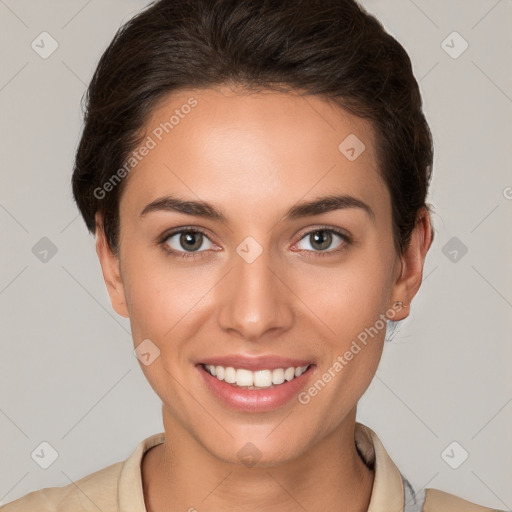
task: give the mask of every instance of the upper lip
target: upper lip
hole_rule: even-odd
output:
[[[288,358],[273,355],[259,356],[243,356],[239,354],[232,354],[234,355],[213,356],[200,361],[198,364],[210,365],[228,367],[232,367],[238,369],[245,369],[253,371],[267,369],[273,370],[278,368],[301,367],[313,364],[311,360]]]

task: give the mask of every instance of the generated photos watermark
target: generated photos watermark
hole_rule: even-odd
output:
[[[343,355],[338,355],[334,363],[306,390],[298,394],[298,402],[304,405],[309,404],[313,397],[317,396],[320,391],[342,371],[355,356],[361,352],[363,348],[367,345],[369,338],[373,339],[381,331],[387,327],[387,320],[393,320],[394,316],[404,307],[402,302],[397,302],[384,313],[381,313],[378,318],[372,326],[366,328],[358,334],[357,339],[353,340],[348,350],[345,351]]]
[[[100,187],[95,188],[93,194],[95,198],[100,200],[105,198],[107,194],[113,190],[121,181],[124,178],[151,152],[163,139],[167,135],[191,112],[192,108],[197,107],[198,101],[192,97],[178,109],[174,109],[174,114],[170,116],[168,121],[160,123],[157,127],[152,130],[151,134],[147,136],[145,140],[138,148],[131,152],[129,156],[121,167]]]

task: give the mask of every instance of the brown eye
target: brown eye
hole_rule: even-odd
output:
[[[348,236],[334,229],[316,229],[305,234],[297,246],[299,249],[309,251],[323,253],[330,253],[337,252],[337,250],[345,245],[349,242]],[[300,247],[301,242],[306,241],[309,247],[305,246]],[[336,241],[336,237],[341,241],[333,247],[332,246]]]
[[[174,252],[178,253],[197,252],[204,252],[203,250],[199,250],[207,240],[211,245],[210,247],[206,247],[206,249],[211,248],[213,245],[205,234],[196,230],[182,230],[173,233],[166,237],[163,243],[167,246]]]

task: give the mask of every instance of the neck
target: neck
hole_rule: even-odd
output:
[[[209,452],[186,431],[164,414],[166,441],[147,452],[142,462],[143,486],[147,512],[193,511],[195,507],[202,511],[219,510],[245,512],[293,512],[303,510],[367,511],[371,496],[374,474],[364,463],[357,452],[354,439],[355,409],[335,430],[291,461],[275,465],[249,467],[220,460]]]

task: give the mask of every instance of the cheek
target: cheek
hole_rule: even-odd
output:
[[[316,314],[310,316],[323,334],[319,339],[319,352],[321,356],[321,364],[318,389],[322,389],[325,383],[325,392],[318,393],[322,398],[314,403],[318,415],[328,417],[324,410],[348,411],[354,406],[372,381],[381,358],[386,333],[387,323],[385,317],[390,281],[387,265],[378,265],[374,260],[372,268],[362,263],[352,264],[337,272],[332,272],[330,279],[319,280],[319,275],[308,276],[309,285],[303,280],[304,287],[320,282],[324,283],[322,291],[318,287],[314,297],[310,298],[309,307]],[[336,422],[338,417],[331,417],[332,422]],[[312,394],[316,393],[315,389],[311,389]]]
[[[201,309],[201,300],[215,284],[216,280],[211,270],[203,266],[195,266],[174,262],[164,254],[151,258],[144,257],[142,253],[138,255],[137,250],[133,250],[124,262],[124,276],[125,290],[132,328],[135,339],[143,337],[162,341],[173,334],[173,329],[179,330],[183,322],[188,324]]]
[[[330,268],[313,267],[307,272],[303,272],[293,288],[303,300],[305,304],[318,318],[317,322],[323,323],[328,328],[324,331],[329,338],[335,338],[342,343],[357,336],[362,330],[375,324],[380,317],[389,307],[388,301],[391,291],[392,275],[390,266],[385,258],[366,258],[362,253]]]

